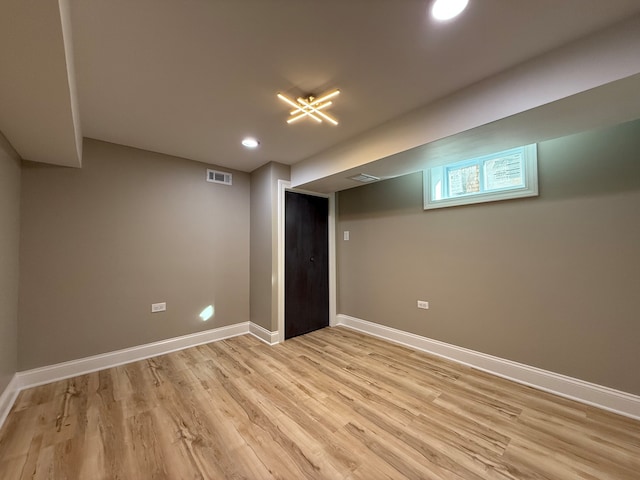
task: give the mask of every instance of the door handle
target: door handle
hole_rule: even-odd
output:
[[[315,262],[315,257],[311,256],[310,258],[310,262]]]

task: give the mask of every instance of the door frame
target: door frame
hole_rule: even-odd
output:
[[[335,205],[335,193],[325,194],[292,188],[290,181],[278,180],[277,247],[277,309],[278,329],[276,333],[277,343],[283,342],[285,338],[285,297],[284,278],[285,256],[285,192],[289,191],[302,194],[328,198],[329,209],[328,228],[328,262],[329,284],[329,326],[336,326],[336,243],[335,230],[336,226]]]

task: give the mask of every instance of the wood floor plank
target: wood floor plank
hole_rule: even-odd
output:
[[[287,479],[376,480],[380,479],[613,480],[638,480],[640,476],[640,422],[553,395],[344,328],[327,328],[271,347],[248,334],[22,391],[0,432],[0,476],[1,480],[44,479],[208,479]]]

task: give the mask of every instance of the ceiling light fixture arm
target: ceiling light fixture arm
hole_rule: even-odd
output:
[[[301,97],[296,98],[297,103],[287,97],[281,93],[276,94],[278,98],[295,108],[289,112],[290,117],[286,123],[292,123],[305,117],[309,117],[319,123],[322,123],[322,119],[334,125],[338,125],[338,121],[329,115],[321,111],[332,105],[333,101],[327,101],[339,94],[340,90],[335,90],[317,98],[313,95],[309,95],[305,98]]]

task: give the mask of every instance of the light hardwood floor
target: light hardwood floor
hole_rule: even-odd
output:
[[[557,397],[415,351],[342,328],[329,328],[270,347],[247,335],[22,391],[0,434],[0,479],[367,479],[640,479],[640,422]]]

